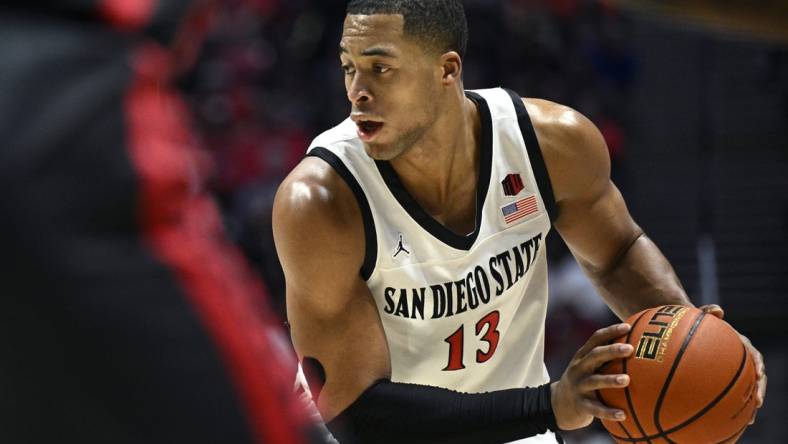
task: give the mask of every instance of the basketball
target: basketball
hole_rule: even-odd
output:
[[[602,421],[604,426],[618,443],[733,443],[741,436],[755,412],[756,371],[753,359],[744,346],[735,330],[723,320],[695,308],[673,305],[668,305],[645,310],[630,317],[627,321],[632,327],[629,333],[616,342],[632,344],[634,351],[628,359],[612,361],[599,372],[605,374],[627,373],[630,377],[630,385],[623,389],[605,389],[597,392],[600,401],[609,406],[621,409],[628,415],[624,422]]]

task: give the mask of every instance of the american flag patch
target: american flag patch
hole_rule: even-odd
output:
[[[539,211],[537,202],[536,195],[532,195],[502,207],[501,209],[506,225],[510,224],[525,217],[536,213]]]

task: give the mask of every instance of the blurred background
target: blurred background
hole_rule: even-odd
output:
[[[726,309],[727,319],[764,352],[770,378],[767,400],[756,423],[740,441],[746,443],[788,443],[788,426],[785,421],[788,312],[788,10],[788,1],[733,1],[466,0],[471,38],[465,64],[465,88],[509,87],[524,96],[544,98],[572,106],[593,120],[606,137],[613,164],[613,179],[621,189],[636,220],[666,253],[695,304],[718,303]],[[256,0],[226,2],[196,66],[182,81],[205,149],[214,165],[210,183],[219,196],[229,234],[242,247],[268,285],[280,314],[284,316],[284,281],[273,246],[270,222],[272,199],[281,180],[299,162],[312,137],[342,121],[349,112],[337,56],[345,0]],[[551,307],[547,327],[547,362],[553,376],[559,376],[572,354],[598,326],[615,321],[555,233],[550,246]],[[567,443],[609,443],[600,426],[567,436]]]

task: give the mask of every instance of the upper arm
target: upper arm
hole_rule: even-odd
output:
[[[324,161],[308,157],[284,180],[274,201],[273,224],[276,247],[286,278],[287,311],[293,342],[299,357],[312,357],[324,366],[326,380],[317,404],[325,420],[329,420],[350,404],[375,380],[389,376],[390,366],[387,345],[375,303],[359,272],[364,259],[364,234],[361,212],[349,187]]]
[[[621,194],[610,179],[610,160],[605,140],[594,124],[583,115],[567,107],[549,102],[527,99],[525,103],[532,118],[554,192],[558,213],[555,227],[581,265],[590,273],[600,276],[610,269],[642,232],[631,217]]]

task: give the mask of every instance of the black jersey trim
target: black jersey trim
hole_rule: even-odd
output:
[[[509,89],[504,90],[511,96],[517,115],[519,125],[526,148],[527,152],[540,194],[547,210],[551,223],[554,223],[558,215],[558,211],[550,179],[538,141],[529,115],[520,95]]]
[[[473,101],[479,112],[481,124],[481,135],[480,166],[476,194],[476,203],[475,226],[474,231],[465,237],[452,231],[433,218],[421,207],[404,186],[396,172],[388,161],[376,161],[377,167],[386,185],[399,203],[417,223],[434,237],[447,245],[460,250],[469,250],[475,242],[480,232],[484,206],[489,187],[491,174],[493,151],[492,137],[493,139],[492,119],[488,104],[484,98],[474,92],[466,91],[466,96]]]
[[[368,200],[365,194],[357,180],[338,156],[326,148],[320,147],[315,147],[307,153],[307,156],[313,156],[321,159],[331,166],[349,186],[355,197],[360,209],[364,226],[365,240],[365,257],[360,272],[362,278],[366,281],[370,278],[374,270],[377,259],[377,241],[374,221]]]

